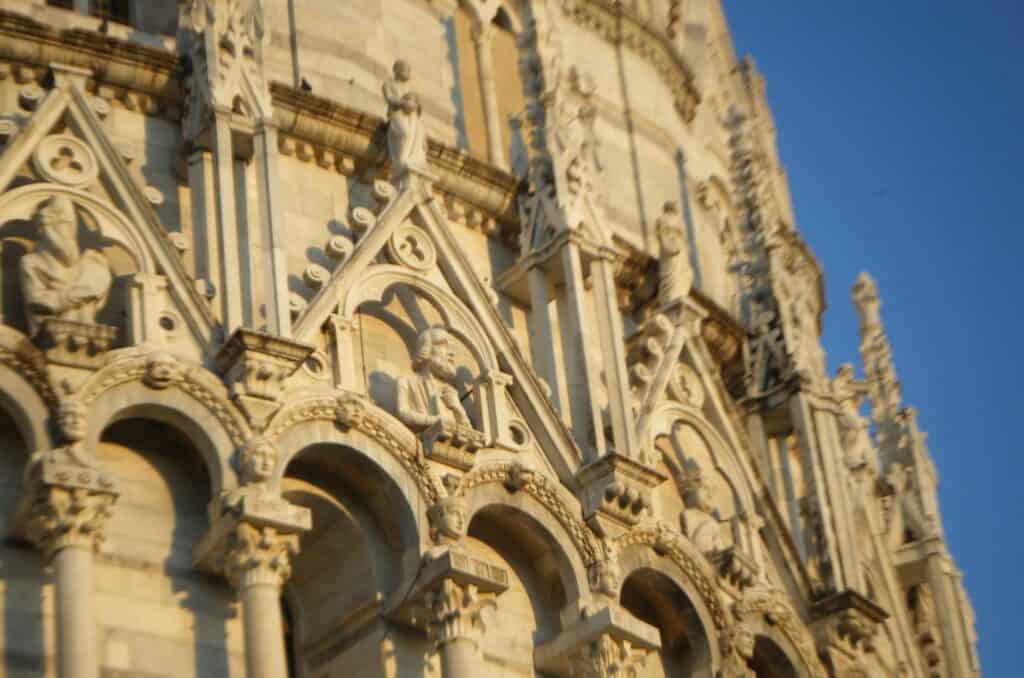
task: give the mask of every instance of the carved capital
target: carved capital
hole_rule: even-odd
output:
[[[445,578],[425,594],[425,604],[429,614],[429,633],[432,640],[439,647],[452,641],[468,640],[478,644],[486,630],[482,615],[482,609],[496,606],[494,598],[482,595],[476,584],[461,584],[450,578]]]
[[[603,634],[598,638],[583,645],[570,655],[570,672],[572,676],[582,678],[638,678],[646,661],[648,653],[645,649],[635,649],[629,640],[617,640],[610,634]]]
[[[104,538],[103,529],[117,495],[111,491],[100,491],[86,487],[76,487],[41,483],[36,486],[28,499],[29,505],[20,520],[20,531],[43,552],[45,560],[49,562],[56,553],[64,548],[77,548],[96,549]]]
[[[291,504],[259,483],[241,487],[222,497],[221,514],[194,549],[193,562],[200,569],[225,576],[240,591],[250,586],[270,585],[280,588],[291,574],[290,558],[299,552],[299,534],[311,528],[311,512],[307,508]]]
[[[242,590],[251,586],[270,585],[280,589],[291,575],[291,558],[299,552],[298,535],[279,532],[276,528],[268,526],[257,526],[243,521],[237,523],[233,531],[227,538],[224,566],[224,574],[238,590]]]

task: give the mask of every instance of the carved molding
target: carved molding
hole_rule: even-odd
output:
[[[818,657],[814,639],[810,632],[790,603],[786,594],[778,590],[763,588],[754,588],[747,591],[744,595],[733,607],[733,614],[739,624],[752,617],[761,617],[768,624],[777,629],[796,650],[802,662],[812,678],[828,678],[827,671]]]
[[[491,463],[464,476],[456,492],[457,496],[467,497],[478,486],[495,483],[503,485],[511,492],[524,492],[533,497],[547,509],[564,528],[573,542],[585,566],[589,566],[599,559],[597,541],[585,522],[580,518],[578,507],[571,506],[563,500],[553,484],[547,477],[524,467],[520,463]]]
[[[716,628],[725,628],[727,621],[725,611],[719,599],[716,579],[703,555],[695,551],[688,541],[675,531],[662,525],[647,525],[637,527],[615,540],[620,550],[630,546],[637,545],[650,547],[676,564],[696,589],[701,599],[709,611]]]

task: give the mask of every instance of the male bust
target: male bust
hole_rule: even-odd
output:
[[[445,430],[473,428],[470,420],[460,401],[457,390],[451,383],[455,376],[454,354],[451,349],[451,340],[446,329],[437,325],[422,331],[418,337],[412,364],[414,375],[399,378],[397,388],[397,417],[417,434],[439,426]]]
[[[728,545],[722,535],[721,528],[718,521],[713,514],[710,490],[706,482],[698,475],[694,474],[687,482],[684,500],[686,507],[682,515],[683,531],[697,549],[706,554],[714,553],[726,549]]]
[[[112,280],[109,266],[103,256],[96,250],[81,251],[77,236],[77,220],[74,206],[70,199],[62,196],[54,196],[41,203],[33,216],[33,222],[38,234],[35,250],[23,256],[20,265],[21,288],[26,302],[29,330],[29,335],[34,335],[46,318],[55,318],[92,324],[99,309],[105,304]]]

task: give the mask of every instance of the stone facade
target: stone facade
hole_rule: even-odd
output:
[[[849,366],[827,375],[819,337],[824,301],[820,266],[796,231],[762,78],[750,60],[737,62],[718,0],[184,0],[180,1],[0,0],[0,518],[0,673],[7,676],[328,678],[341,676],[832,677],[968,678],[979,675],[971,606],[943,538],[932,463],[913,411],[902,403],[875,285],[865,273],[852,288],[861,323],[862,378]]]

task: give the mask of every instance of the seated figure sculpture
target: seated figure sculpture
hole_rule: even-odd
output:
[[[94,324],[97,311],[104,306],[112,282],[112,278],[108,263],[100,252],[93,250],[81,251],[77,235],[77,220],[74,206],[70,199],[56,195],[39,204],[33,216],[33,223],[38,233],[38,237],[35,249],[22,257],[20,267],[21,288],[26,302],[29,330],[29,335],[35,335],[44,321],[49,318]]]
[[[686,481],[684,500],[686,507],[681,516],[683,531],[698,550],[708,555],[721,551],[729,546],[722,534],[720,525],[713,512],[710,489],[699,470],[690,474]]]
[[[434,443],[439,441],[458,448],[478,449],[482,444],[482,434],[475,430],[461,402],[456,388],[452,385],[455,375],[454,355],[450,347],[451,340],[446,329],[440,326],[434,326],[422,331],[418,337],[413,358],[414,375],[401,377],[397,382],[396,415],[409,428],[420,435],[428,449],[428,455]]]

